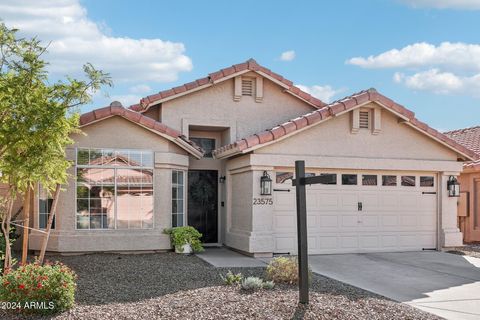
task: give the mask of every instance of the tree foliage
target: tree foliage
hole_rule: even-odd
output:
[[[91,101],[91,95],[105,85],[112,85],[108,75],[96,69],[88,63],[83,67],[87,80],[79,80],[68,77],[64,80],[52,83],[48,81],[47,63],[43,58],[46,49],[37,38],[30,39],[17,37],[18,30],[8,28],[0,23],[0,183],[8,184],[8,193],[0,197],[0,217],[2,221],[2,231],[8,235],[9,222],[12,204],[16,197],[39,182],[48,190],[53,191],[57,184],[65,184],[67,180],[67,170],[71,165],[65,156],[65,148],[73,142],[69,135],[78,131],[78,107]]]

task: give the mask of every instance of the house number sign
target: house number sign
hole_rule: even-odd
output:
[[[254,198],[253,201],[253,205],[273,205],[273,199],[271,198]]]

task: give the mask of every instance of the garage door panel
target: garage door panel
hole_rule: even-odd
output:
[[[358,194],[354,193],[343,193],[339,196],[341,196],[341,207],[345,210],[357,210],[357,207],[359,200]]]
[[[339,217],[336,215],[331,215],[325,216],[327,215],[323,215],[319,217],[319,226],[322,227],[326,228],[331,227],[338,227],[338,221]]]
[[[402,204],[401,205],[401,208],[413,208],[418,207],[417,201],[417,197],[419,196],[413,195],[413,197],[411,193],[406,193],[408,194],[399,194],[398,198],[398,203]]]
[[[318,204],[321,209],[325,209],[327,210],[330,208],[337,208],[339,204],[338,198],[338,194],[330,193],[325,193],[319,192],[317,191],[314,195],[318,200]]]
[[[358,226],[358,215],[344,215],[340,217],[341,221],[341,227],[348,228],[357,228]]]
[[[387,227],[394,227],[398,226],[399,222],[399,217],[396,215],[384,215],[381,217],[382,225],[382,226]]]
[[[360,221],[359,227],[362,228],[378,227],[378,222],[379,218],[378,215],[360,215]]]
[[[365,235],[359,237],[359,245],[360,249],[374,249],[379,247],[379,235]]]

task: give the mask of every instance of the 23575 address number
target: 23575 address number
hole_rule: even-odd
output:
[[[253,201],[253,205],[273,205],[273,199],[271,198],[254,198]]]

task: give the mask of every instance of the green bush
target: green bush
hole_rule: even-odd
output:
[[[262,288],[268,290],[269,290],[273,289],[275,285],[274,281],[264,281],[263,284]]]
[[[37,263],[27,264],[10,271],[5,275],[0,278],[0,301],[10,302],[16,309],[26,314],[34,313],[43,314],[50,314],[60,312],[71,308],[74,304],[74,297],[76,286],[76,275],[71,269],[64,265],[58,262],[54,264],[47,264],[43,266]]]
[[[182,227],[176,227],[164,230],[164,233],[170,235],[171,241],[173,246],[181,250],[183,250],[182,246],[189,243],[191,247],[194,252],[200,252],[204,250],[200,240],[202,236],[196,229],[190,226],[184,226]]]
[[[263,284],[264,284],[263,280],[257,277],[246,277],[241,283],[241,288],[242,290],[251,292],[259,290],[263,288]]]
[[[241,273],[235,274],[234,275],[230,269],[225,276],[220,275],[220,276],[226,285],[236,285],[240,284],[243,278],[242,274]]]
[[[266,270],[267,274],[267,278],[277,283],[298,284],[298,262],[296,258],[292,257],[278,257],[271,260]],[[311,277],[311,272],[309,269],[309,280]]]

